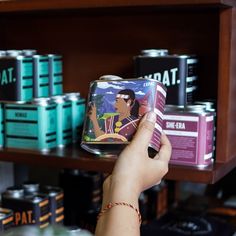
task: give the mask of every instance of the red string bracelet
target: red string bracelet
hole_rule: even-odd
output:
[[[135,210],[138,215],[139,222],[141,225],[142,220],[141,215],[138,209],[136,208],[132,205],[128,203],[122,202],[117,202],[113,203],[111,202],[109,203],[102,209],[98,215],[97,220],[99,220],[99,219],[104,213],[110,209],[115,206],[127,206],[133,209],[134,210]]]

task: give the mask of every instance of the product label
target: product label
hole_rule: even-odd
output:
[[[212,114],[211,116],[207,116],[206,119],[206,148],[204,158],[204,160],[208,160],[208,159],[212,158],[213,154],[213,146],[214,142],[213,138],[214,134],[214,117]]]

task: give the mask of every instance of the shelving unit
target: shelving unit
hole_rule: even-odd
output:
[[[28,48],[35,48],[41,53],[55,52],[63,55],[64,67],[64,92],[80,91],[83,97],[87,96],[89,82],[104,74],[114,74],[126,77],[133,77],[133,56],[139,54],[140,50],[146,48],[168,48],[171,53],[179,53],[196,54],[200,58],[198,99],[210,98],[217,100],[217,151],[215,163],[206,169],[202,170],[179,166],[171,166],[166,178],[174,180],[185,180],[206,183],[214,183],[230,171],[236,166],[236,106],[234,102],[236,98],[236,9],[236,2],[232,0],[199,0],[195,1],[187,0],[131,0],[127,1],[121,0],[110,1],[106,0],[99,1],[55,0],[14,0],[0,2],[0,21],[1,27],[0,48],[5,49],[13,48],[17,49]],[[0,161],[7,161],[32,165],[48,166],[58,168],[73,168],[106,172],[111,172],[116,158],[98,158],[82,150],[77,146],[70,146],[62,150],[52,150],[49,154],[19,150],[0,150]]]

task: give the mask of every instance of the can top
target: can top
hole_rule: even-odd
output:
[[[73,92],[69,93],[65,93],[63,94],[67,97],[65,98],[72,101],[78,101],[76,100],[80,99],[80,92]]]
[[[25,196],[25,199],[32,201],[33,203],[37,203],[42,201],[43,199],[44,198],[38,195],[27,195],[29,196]]]
[[[69,232],[69,235],[72,236],[92,236],[92,235],[89,231],[82,229],[77,226],[67,226],[67,232]]]
[[[168,49],[145,49],[141,51],[141,54],[144,56],[155,57],[164,56],[168,55]]]
[[[58,194],[58,193],[62,193],[62,189],[59,187],[58,187],[47,185],[48,186],[44,186],[42,190],[43,192],[49,194],[49,196],[54,196]]]
[[[6,56],[6,51],[2,50],[0,50],[0,57]]]
[[[185,109],[184,107],[185,111],[187,111],[197,113],[204,113],[206,110],[206,106],[204,105],[187,105],[186,107],[185,105]]]
[[[22,55],[27,56],[32,56],[36,54],[37,52],[37,50],[33,49],[23,49],[22,51]]]
[[[61,103],[65,102],[66,98],[65,100],[66,96],[64,95],[55,95],[57,96],[53,96],[52,95],[51,100],[56,103]]]
[[[124,79],[122,77],[114,75],[102,75],[104,76],[100,76],[99,79],[100,80],[117,80]]]
[[[204,105],[205,106],[207,111],[215,111],[215,106],[214,102],[208,101],[196,101],[195,104],[200,105]]]
[[[38,105],[45,106],[49,105],[51,103],[51,99],[47,97],[44,97],[40,98],[34,98],[31,103],[34,104]]]
[[[25,191],[27,194],[31,193],[35,193],[39,191],[39,183],[35,182],[28,181],[28,182],[23,183],[23,187]]]
[[[15,57],[21,55],[22,55],[22,50],[6,50],[6,56],[10,56]]]
[[[24,196],[24,189],[22,187],[15,186],[11,187],[7,188],[7,189],[4,193],[5,196],[13,198],[20,198]]]
[[[166,104],[164,110],[166,111],[164,112],[178,111],[183,111],[184,110],[184,106],[180,105],[172,105]]]

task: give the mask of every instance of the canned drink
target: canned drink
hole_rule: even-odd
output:
[[[50,96],[61,95],[62,95],[63,91],[63,69],[62,56],[60,55],[52,54],[48,54],[49,62],[49,92]]]
[[[163,129],[170,141],[172,145],[172,155],[170,161],[171,164],[189,165],[201,168],[210,165],[213,161],[213,143],[214,121],[214,113],[206,110],[204,105],[190,105],[183,108],[177,106],[171,105],[166,107],[164,117],[163,125]]]
[[[154,79],[159,81],[163,83],[167,88],[168,92],[166,100],[166,104],[182,105],[191,104],[193,100],[194,93],[197,88],[197,67],[198,59],[193,55],[185,55],[169,54],[167,49],[147,49],[141,51],[141,55],[140,55],[134,57],[135,77],[143,77],[147,79]]]
[[[1,82],[0,91],[0,100],[5,101],[28,101],[32,99],[33,95],[33,63],[32,58],[21,56],[18,52],[12,53],[8,52],[6,56],[0,56],[0,78]]]
[[[14,222],[13,211],[11,209],[1,208],[0,209],[0,232],[3,232],[7,230],[13,226]]]
[[[30,195],[25,195],[24,193],[24,189],[19,187],[11,187],[6,190],[6,191],[2,193],[2,205],[3,207],[12,209],[14,213],[14,224],[15,226],[26,225],[37,225],[41,228],[43,228],[49,225],[49,202],[48,198],[44,195],[40,194]]]
[[[113,155],[118,153],[129,143],[137,129],[138,124],[142,116],[149,111],[154,111],[156,115],[157,119],[154,132],[150,144],[150,153],[159,151],[160,143],[160,138],[162,130],[162,122],[166,93],[166,89],[163,84],[155,80],[150,79],[138,78],[130,79],[114,78],[114,76],[106,76],[107,77],[95,81],[90,84],[90,88],[88,100],[87,112],[88,116],[85,122],[84,127],[81,146],[88,151],[96,154],[109,155]],[[112,80],[108,80],[111,77]]]
[[[56,104],[56,111],[57,117],[56,121],[57,137],[57,146],[59,147],[63,147],[71,143],[72,143],[72,105],[70,101],[66,99],[67,98],[63,95],[59,95],[51,97],[52,101]]]
[[[72,135],[73,143],[76,143],[79,139],[81,132],[82,127],[84,122],[85,112],[85,99],[83,98],[81,98],[80,93],[65,93],[67,94],[63,94],[66,96],[67,100],[71,101],[72,107]]]
[[[0,103],[0,148],[4,147],[4,107],[2,103]]]
[[[44,97],[48,97],[49,95],[49,59],[47,55],[33,55],[33,59],[34,77],[33,81],[34,87],[33,94],[34,98]]]
[[[43,98],[34,99],[31,103],[18,104],[14,103],[9,103],[5,104],[5,139],[7,148],[13,148],[30,149],[42,151],[48,151],[52,148],[56,147],[56,105],[51,102],[50,99]]]
[[[49,199],[49,209],[50,213],[49,222],[52,224],[62,224],[64,219],[64,206],[63,204],[64,194],[62,189],[58,187],[50,186],[43,186],[41,190],[41,192],[47,195]]]

